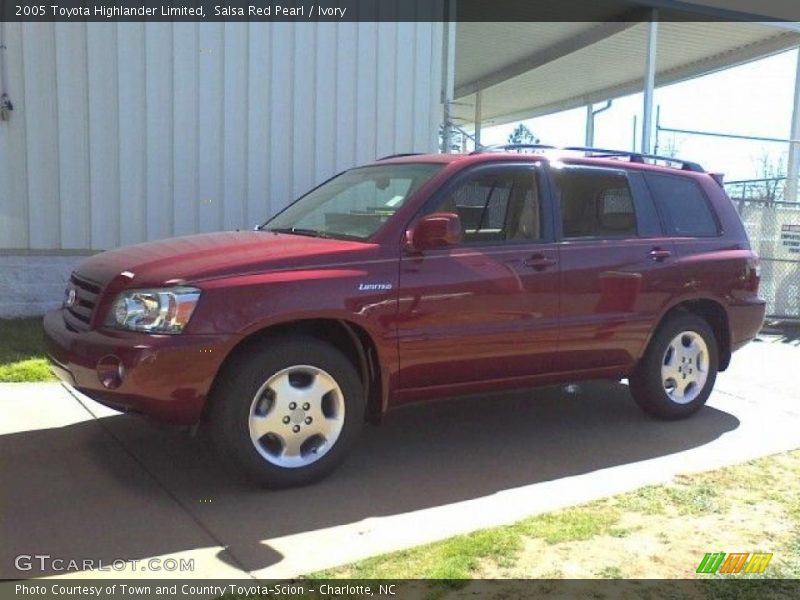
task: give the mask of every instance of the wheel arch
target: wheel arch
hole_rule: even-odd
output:
[[[724,371],[729,366],[732,352],[730,326],[728,314],[722,303],[714,299],[703,297],[683,300],[667,309],[659,321],[656,330],[673,315],[681,312],[693,314],[703,319],[708,323],[714,334],[718,349],[718,371]]]
[[[346,319],[330,318],[302,318],[269,325],[250,333],[239,341],[229,352],[218,369],[208,397],[213,397],[213,391],[221,375],[240,354],[247,353],[253,346],[265,343],[268,339],[278,336],[305,335],[333,345],[347,357],[356,369],[363,383],[366,402],[366,421],[373,423],[379,423],[384,412],[387,395],[385,388],[385,378],[382,372],[378,348],[370,334],[361,326]],[[210,402],[206,402],[203,412],[203,419],[208,415]]]

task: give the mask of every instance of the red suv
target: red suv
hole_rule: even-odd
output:
[[[507,146],[465,155],[397,155],[339,174],[302,197],[256,230],[210,233],[146,243],[102,253],[83,262],[71,277],[63,308],[46,315],[44,323],[54,370],[78,390],[109,406],[181,424],[208,422],[218,446],[257,480],[273,487],[305,483],[329,473],[352,445],[364,420],[377,421],[388,410],[411,402],[457,395],[600,378],[629,379],[633,399],[648,413],[667,420],[687,417],[706,403],[718,371],[727,368],[732,352],[754,338],[762,323],[766,304],[758,297],[759,267],[737,212],[716,177],[689,161],[598,149]]]

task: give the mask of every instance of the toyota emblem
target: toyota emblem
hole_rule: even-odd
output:
[[[65,303],[64,303],[67,308],[74,306],[77,296],[76,290],[74,287],[70,287],[67,291],[65,299]]]

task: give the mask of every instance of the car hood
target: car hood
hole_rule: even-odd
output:
[[[104,252],[86,259],[76,270],[79,275],[102,286],[119,277],[129,280],[128,286],[139,287],[169,285],[235,275],[353,260],[359,254],[376,247],[371,244],[261,231],[233,231],[193,235],[143,243]]]

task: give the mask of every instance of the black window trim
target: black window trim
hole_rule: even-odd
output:
[[[657,207],[651,191],[644,178],[641,170],[627,170],[628,181],[631,186],[636,214],[638,239],[647,239],[662,238],[666,237],[663,221]]]
[[[467,167],[455,174],[432,193],[408,223],[406,229],[423,216],[430,213],[431,209],[468,180],[487,173],[500,173],[504,171],[527,171],[534,179],[534,183],[538,183],[540,199],[541,239],[534,240],[526,239],[494,241],[463,242],[451,248],[462,249],[491,248],[510,248],[526,245],[538,245],[551,244],[556,241],[555,230],[554,212],[551,185],[545,168],[546,160],[532,161],[489,162]]]

